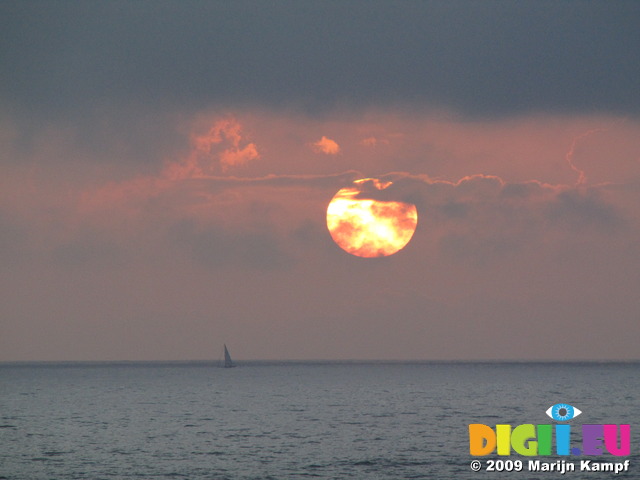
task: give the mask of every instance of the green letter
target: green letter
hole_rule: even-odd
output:
[[[537,448],[538,442],[536,441],[535,430],[535,426],[532,424],[523,424],[514,428],[514,429],[511,435],[511,445],[516,452],[525,456],[532,456],[537,455]]]

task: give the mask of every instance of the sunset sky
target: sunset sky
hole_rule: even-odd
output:
[[[280,1],[28,2],[8,0],[0,8],[0,361],[45,360],[203,360],[220,358],[224,341],[236,359],[561,360],[639,359],[640,320],[640,2],[518,1]],[[328,203],[339,190],[362,178],[378,178],[393,185],[379,192],[380,199],[413,203],[418,208],[418,226],[408,246],[384,258],[358,258],[335,245],[325,223]]]

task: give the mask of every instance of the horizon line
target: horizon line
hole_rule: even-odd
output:
[[[241,366],[262,365],[305,364],[325,365],[358,364],[482,364],[603,364],[640,363],[640,358],[636,359],[297,359],[234,359],[234,363]],[[133,360],[129,359],[117,360],[0,360],[0,366],[23,365],[119,365],[142,365],[146,364],[171,365],[195,365],[199,364],[204,366],[221,364],[221,359],[206,359],[164,360],[160,359],[144,360]]]

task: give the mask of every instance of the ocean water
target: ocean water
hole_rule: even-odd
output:
[[[253,362],[229,370],[210,363],[136,363],[0,364],[0,479],[22,480],[83,479],[318,479],[532,479],[569,478],[573,479],[640,478],[640,363],[267,363]],[[561,402],[572,404],[584,413],[572,423],[631,423],[631,455],[627,457],[602,456],[589,459],[610,462],[630,461],[630,469],[617,475],[609,472],[527,472],[528,456],[482,457],[483,470],[474,473],[470,468],[468,429],[470,423],[498,424],[555,423],[544,414],[549,406]],[[488,459],[524,460],[525,468],[521,472],[486,472]],[[560,457],[534,457],[552,463]],[[578,464],[580,457],[561,457]]]

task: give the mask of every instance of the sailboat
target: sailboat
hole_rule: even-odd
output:
[[[231,368],[236,366],[232,360],[228,350],[226,346],[226,344],[224,344],[224,362],[223,367],[226,368]]]

